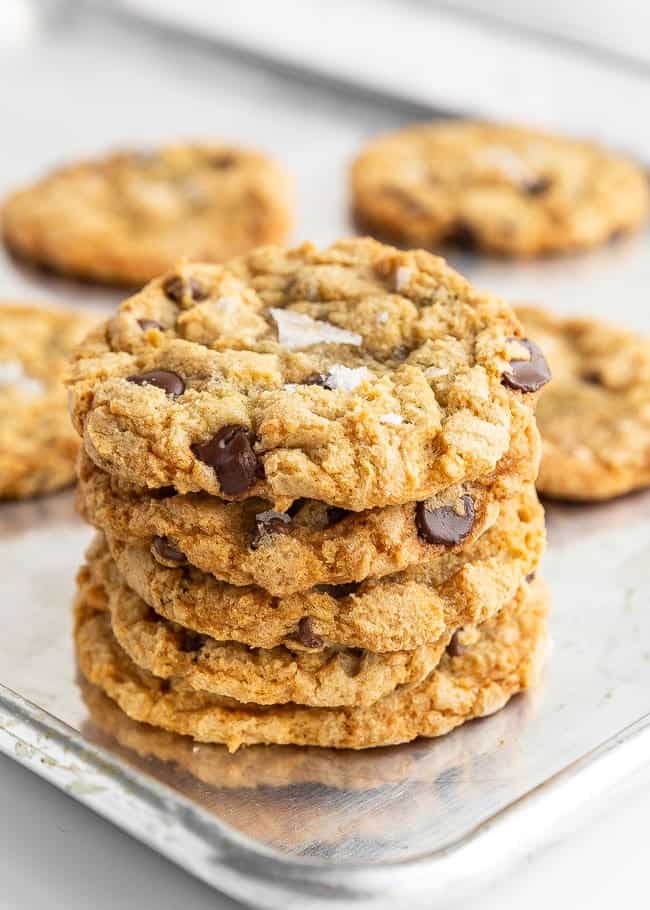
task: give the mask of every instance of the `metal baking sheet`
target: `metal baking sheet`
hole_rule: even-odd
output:
[[[650,757],[650,492],[605,505],[548,507],[549,549],[544,568],[553,592],[552,645],[543,684],[493,717],[475,722],[440,740],[362,753],[260,746],[229,755],[220,747],[202,746],[131,722],[76,679],[69,618],[76,572],[91,534],[75,515],[71,492],[34,501],[0,506],[0,608],[4,633],[0,638],[0,749],[224,892],[262,908],[448,906],[451,884],[456,899],[551,836],[577,808],[594,800],[618,778]],[[365,137],[413,118],[414,111],[261,68],[255,62],[162,34],[133,30],[125,20],[59,3],[0,38],[0,77],[13,90],[1,94],[0,193],[62,159],[121,143],[143,144],[165,137],[223,135],[268,149],[296,176],[298,217],[294,237],[326,242],[351,231],[345,208],[345,168]],[[561,312],[601,314],[649,331],[650,238],[643,235],[594,254],[539,264],[510,264],[464,259],[457,264],[477,282],[514,299],[538,300]],[[36,297],[104,312],[114,305],[120,295],[56,279],[2,258],[0,295]]]

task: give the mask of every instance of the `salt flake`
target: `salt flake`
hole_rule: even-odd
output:
[[[352,391],[362,382],[368,378],[370,374],[366,367],[353,368],[349,368],[341,364],[334,364],[330,369],[324,383],[325,387],[331,390],[337,390]]]
[[[278,340],[281,345],[291,350],[298,350],[321,343],[345,344],[360,346],[363,340],[361,335],[342,329],[327,322],[315,320],[305,314],[293,311],[276,308],[271,308],[270,312],[274,319],[278,328]]]
[[[412,269],[405,266],[401,266],[396,269],[395,276],[395,288],[398,293],[410,282],[412,275]]]
[[[425,376],[430,379],[440,378],[449,374],[449,370],[444,368],[432,366],[425,370]]]
[[[393,412],[389,412],[384,414],[379,417],[379,422],[383,424],[392,425],[396,426],[401,425],[403,421],[402,417],[398,414]]]

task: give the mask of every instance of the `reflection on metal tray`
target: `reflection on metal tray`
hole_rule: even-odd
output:
[[[0,605],[5,633],[0,643],[0,748],[215,886],[250,903],[265,907],[303,907],[308,896],[313,906],[428,907],[453,884],[456,895],[545,838],[558,819],[650,755],[650,609],[650,493],[604,505],[575,507],[555,505],[549,509],[549,549],[544,570],[553,590],[552,649],[543,684],[493,717],[471,724],[440,740],[360,753],[285,747],[253,747],[230,756],[222,747],[205,746],[128,721],[105,697],[76,681],[69,626],[75,575],[91,533],[75,515],[71,492],[41,500],[0,507]],[[59,30],[36,31],[19,53],[0,47],[0,71],[18,90],[0,101],[0,114],[5,127],[0,191],[66,157],[128,140],[143,143],[161,137],[217,132],[269,149],[296,175],[298,196],[297,238],[326,242],[351,230],[345,216],[345,164],[366,136],[402,122],[403,112],[353,97],[331,95],[326,87],[299,85],[235,59],[213,58],[207,49],[140,34],[88,10]],[[616,317],[640,328],[650,328],[645,290],[650,276],[650,243],[647,236],[575,260],[515,265],[466,259],[458,264],[477,282],[514,298],[542,300],[559,311],[607,314],[616,299]],[[114,303],[116,294],[52,279],[0,259],[5,294],[27,293],[104,309]],[[92,61],[94,79],[84,78]]]

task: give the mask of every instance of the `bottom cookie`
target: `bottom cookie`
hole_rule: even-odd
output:
[[[81,583],[75,610],[75,640],[80,670],[88,681],[102,689],[129,717],[204,742],[224,743],[231,751],[253,743],[274,743],[358,749],[408,742],[420,736],[431,737],[442,735],[470,719],[490,714],[502,707],[510,697],[534,683],[544,657],[546,637],[547,596],[541,581],[522,586],[514,600],[495,618],[481,626],[478,641],[462,653],[447,651],[437,668],[421,683],[404,686],[366,708],[314,708],[290,704],[264,707],[191,690],[181,681],[159,679],[133,662],[115,641],[99,588]]]

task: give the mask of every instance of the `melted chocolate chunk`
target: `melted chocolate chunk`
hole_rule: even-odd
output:
[[[544,386],[552,377],[546,360],[539,346],[534,342],[528,339],[511,338],[510,341],[516,341],[527,349],[530,354],[530,360],[511,360],[511,371],[504,372],[502,378],[502,384],[516,390],[526,392],[535,392]]]
[[[301,498],[294,501],[288,509],[287,514],[291,517],[289,518],[294,518],[301,510],[305,504],[307,500]]]
[[[465,493],[462,497],[463,513],[459,514],[452,506],[444,506],[433,509],[427,508],[426,501],[417,503],[415,516],[418,533],[427,543],[454,546],[461,543],[470,535],[475,519],[475,509],[471,496]]]
[[[525,580],[528,584],[532,583],[535,580],[536,576],[536,572],[532,571],[527,575],[525,576]]]
[[[252,446],[254,436],[247,427],[240,425],[229,425],[222,427],[209,441],[195,444],[190,448],[197,458],[214,469],[223,493],[229,496],[235,496],[245,492],[253,486],[258,476],[258,461]]]
[[[146,386],[152,386],[161,389],[170,397],[177,397],[183,394],[185,390],[185,384],[182,378],[174,372],[160,369],[145,372],[141,374],[129,376],[128,381],[137,385]]]
[[[298,623],[296,631],[296,637],[305,647],[315,649],[323,647],[324,642],[322,638],[314,631],[311,617],[302,617]]]
[[[351,511],[338,507],[328,506],[326,510],[327,520],[327,526],[328,528],[336,525],[349,515]]]
[[[181,303],[188,292],[191,297],[191,299],[198,302],[207,298],[208,293],[200,282],[196,279],[192,277],[187,281],[179,275],[172,275],[166,279],[163,285],[163,289],[168,298],[177,303]]]
[[[447,647],[447,653],[452,657],[457,657],[462,655],[466,650],[465,646],[462,645],[459,640],[459,635],[462,630],[458,628],[454,633]]]
[[[523,188],[526,193],[533,196],[537,196],[545,194],[551,187],[553,182],[549,176],[541,176],[536,179],[529,181],[524,184]]]
[[[181,550],[176,547],[165,537],[156,535],[153,539],[152,544],[152,550],[154,557],[157,557],[165,563],[173,563],[180,566],[188,563],[185,555]]]
[[[450,229],[445,237],[445,242],[464,250],[475,250],[478,245],[478,239],[475,231],[470,224],[462,220],[458,220]]]
[[[285,535],[289,533],[289,527],[291,523],[291,516],[286,513],[271,510],[259,513],[255,517],[255,526],[251,536],[250,547],[255,550],[259,547],[263,540],[272,535],[279,534]]]
[[[165,330],[163,325],[157,321],[151,319],[143,318],[137,320],[138,324],[143,331],[147,331],[151,329],[156,329],[162,332]]]

